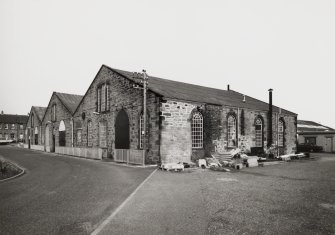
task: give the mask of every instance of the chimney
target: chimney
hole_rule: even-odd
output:
[[[4,113],[3,109],[1,112],[1,115],[5,114]]]
[[[228,83],[227,87],[227,91],[230,91],[230,85]]]
[[[269,148],[272,144],[273,142],[273,138],[272,121],[273,112],[272,109],[273,108],[272,101],[272,93],[273,89],[270,88],[268,91],[269,91],[269,105],[268,122],[268,140],[267,145]]]

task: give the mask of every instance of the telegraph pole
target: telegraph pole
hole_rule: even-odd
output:
[[[147,153],[146,149],[147,131],[146,129],[147,125],[147,89],[148,77],[146,73],[146,70],[142,69],[143,75],[143,112],[143,149],[143,165],[145,165],[146,151]]]

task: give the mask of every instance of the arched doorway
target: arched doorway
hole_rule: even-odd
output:
[[[115,125],[115,149],[129,149],[130,144],[129,137],[129,119],[127,113],[126,114],[125,110],[121,110],[118,114],[116,118]]]
[[[34,134],[34,144],[37,145],[38,145],[38,136],[39,132],[38,131],[38,127],[35,127]]]
[[[65,124],[63,120],[61,120],[59,127],[59,146],[66,146],[66,131]]]

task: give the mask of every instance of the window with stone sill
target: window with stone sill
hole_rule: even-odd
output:
[[[228,138],[228,147],[236,147],[237,138],[236,133],[236,119],[233,115],[229,115],[228,118],[227,122]]]
[[[20,129],[23,130],[24,129],[23,125],[20,125]]]
[[[110,95],[110,88],[108,83],[104,83],[100,85],[99,85],[97,89],[97,106],[96,108],[97,112],[105,112],[110,110],[110,103],[109,99]]]
[[[13,124],[11,125],[11,129],[15,130],[14,129],[17,127],[15,126],[17,125]]]
[[[5,124],[5,129],[8,130],[9,126],[8,124]]]
[[[196,112],[193,114],[192,121],[191,131],[192,137],[192,148],[195,149],[199,149],[203,148],[203,117],[201,113],[200,112]]]

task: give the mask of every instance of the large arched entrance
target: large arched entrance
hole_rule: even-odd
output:
[[[125,110],[121,110],[118,114],[116,118],[115,125],[115,149],[129,149],[130,145],[129,136],[129,119],[127,113],[126,114]]]

